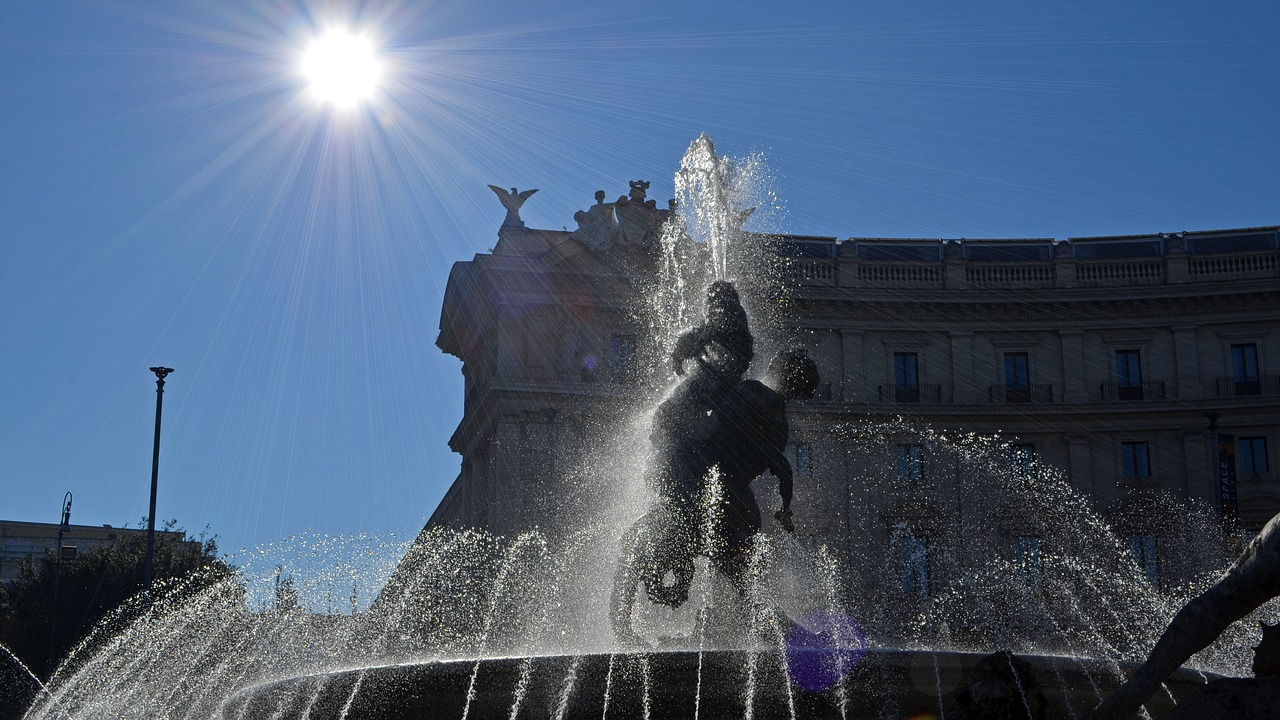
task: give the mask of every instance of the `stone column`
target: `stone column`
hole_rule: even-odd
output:
[[[840,397],[845,402],[868,402],[865,392],[864,381],[865,376],[864,367],[863,339],[864,331],[853,329],[841,329],[840,333],[842,352],[842,371]]]
[[[972,331],[964,330],[953,330],[949,332],[951,347],[951,371],[953,387],[953,401],[958,404],[974,404],[980,401],[977,387],[974,376],[972,356]]]
[[[1197,326],[1191,325],[1180,325],[1172,328],[1174,334],[1176,367],[1177,397],[1181,400],[1197,400],[1203,397],[1203,389],[1199,373],[1198,358],[1195,335]]]
[[[1062,356],[1064,385],[1063,392],[1063,398],[1066,403],[1083,403],[1088,402],[1088,390],[1085,386],[1083,345],[1082,340],[1083,331],[1076,329],[1064,329],[1058,331],[1060,339]]]

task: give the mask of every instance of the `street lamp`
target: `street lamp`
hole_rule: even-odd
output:
[[[152,587],[154,575],[154,549],[158,464],[160,448],[162,405],[165,377],[174,369],[162,367],[153,367],[149,368],[157,377],[157,394],[150,499],[148,522],[147,545],[144,568],[144,581],[149,591]]]
[[[48,656],[48,669],[50,677],[52,676],[56,660],[55,655],[57,616],[57,600],[63,552],[63,535],[70,532],[70,516],[73,497],[69,490],[64,497],[61,519],[58,532],[57,553],[57,560],[55,566],[52,603],[50,609],[50,622]]]

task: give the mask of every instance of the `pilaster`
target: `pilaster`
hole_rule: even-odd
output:
[[[1203,389],[1199,373],[1198,356],[1195,335],[1197,326],[1191,325],[1172,327],[1174,335],[1177,388],[1177,397],[1182,400],[1197,400],[1203,397]]]
[[[979,401],[977,387],[974,381],[972,354],[972,331],[964,330],[953,330],[949,332],[951,347],[951,370],[953,389],[953,401],[958,404],[974,404]]]
[[[1066,438],[1068,446],[1070,481],[1073,487],[1093,497],[1095,502],[1101,505],[1105,499],[1099,495],[1100,487],[1093,476],[1091,464],[1091,454],[1088,437],[1075,435],[1071,435]]]
[[[866,402],[867,398],[864,386],[865,373],[863,369],[864,356],[863,347],[863,341],[864,331],[853,329],[840,329],[842,358],[841,397],[844,402]]]
[[[1059,331],[1062,353],[1064,388],[1063,400],[1067,403],[1083,403],[1088,401],[1088,395],[1084,375],[1083,332],[1077,329],[1064,329]]]

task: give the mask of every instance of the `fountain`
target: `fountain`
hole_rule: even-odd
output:
[[[1159,594],[1137,579],[1124,547],[1062,478],[1047,468],[1030,478],[1009,471],[1001,438],[940,432],[902,419],[832,427],[852,455],[880,450],[908,432],[964,470],[959,488],[921,480],[905,490],[923,509],[937,493],[959,493],[1025,518],[1045,545],[1012,564],[994,553],[989,519],[976,513],[957,520],[958,544],[929,561],[947,565],[954,581],[932,594],[904,597],[886,589],[903,552],[912,552],[910,522],[898,527],[899,541],[882,555],[847,547],[848,563],[837,563],[838,547],[806,547],[787,531],[789,490],[772,532],[751,534],[724,563],[722,513],[745,484],[729,470],[723,443],[682,472],[685,500],[697,506],[671,557],[645,571],[636,570],[637,534],[618,531],[654,507],[665,479],[631,469],[646,466],[647,414],[591,459],[593,474],[620,480],[609,504],[555,536],[530,531],[512,537],[428,528],[413,540],[302,538],[237,560],[241,573],[194,594],[177,583],[153,607],[123,607],[77,648],[37,697],[26,717],[342,718],[817,717],[1081,718],[1116,686],[1194,586]],[[731,279],[750,317],[755,357],[769,357],[794,343],[781,329],[785,270],[762,242],[742,242],[738,236],[751,210],[743,199],[759,160],[728,162],[704,135],[691,145],[676,180],[681,215],[663,227],[651,306],[646,309],[662,360],[694,361],[704,353],[680,332],[701,322],[703,289]],[[1146,706],[1158,716],[1213,673],[1240,674],[1248,658],[1247,631],[1237,629],[1196,659],[1206,671],[1179,670]],[[1187,575],[1204,583],[1228,558],[1194,541],[1211,527],[1205,515],[1185,518]],[[374,601],[333,610],[332,595],[352,583],[384,587]],[[670,412],[682,386],[666,387],[667,373],[648,406]],[[687,416],[665,428],[695,437],[717,437],[715,427],[694,433]],[[727,400],[719,398],[695,410],[719,411]],[[697,443],[661,452],[704,452]],[[518,206],[505,224],[518,226]]]

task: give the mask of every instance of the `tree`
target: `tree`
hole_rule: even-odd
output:
[[[11,621],[6,625],[0,617],[0,641],[29,667],[47,677],[100,620],[126,600],[144,591],[145,533],[129,533],[113,544],[94,547],[73,560],[63,561],[60,567],[53,551],[47,552],[41,564],[26,562],[9,594]],[[196,580],[182,590],[193,594],[228,576],[232,568],[217,556],[216,538],[202,534],[191,540],[178,526],[175,519],[164,523],[163,531],[182,535],[156,534],[154,567],[156,582],[190,576]],[[147,598],[133,607],[139,614],[149,606]],[[57,578],[56,605],[54,599],[55,574]]]

